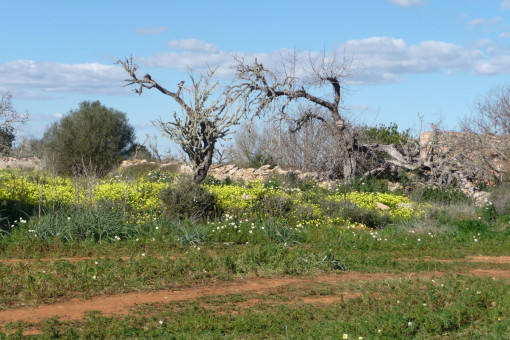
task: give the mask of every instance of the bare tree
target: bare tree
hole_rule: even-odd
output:
[[[501,181],[504,175],[509,173],[510,169],[510,85],[491,89],[485,97],[476,102],[473,114],[461,122],[461,127],[465,135],[462,142],[463,146],[469,150],[467,154],[469,158],[468,164],[472,165],[478,176],[481,177],[491,178],[496,181]]]
[[[348,120],[345,107],[342,106],[345,87],[345,80],[353,75],[352,61],[345,57],[340,61],[335,54],[329,56],[325,53],[316,57],[309,56],[308,60],[304,63],[298,58],[298,54],[294,51],[282,64],[282,68],[278,70],[265,67],[255,59],[254,64],[248,64],[241,58],[237,58],[237,76],[239,83],[235,85],[237,90],[245,94],[245,101],[257,116],[268,114],[279,120],[284,120],[293,123],[292,131],[296,132],[303,128],[307,122],[314,120],[321,122],[331,135],[335,136],[341,158],[344,180],[350,181],[359,174],[358,160],[361,154],[385,152],[386,158],[380,160],[380,164],[376,164],[368,173],[392,166],[415,170],[424,165],[417,156],[420,154],[418,149],[407,152],[397,145],[371,144],[360,143],[355,127]],[[303,110],[296,116],[296,107],[304,103],[311,105],[311,109]]]
[[[267,147],[266,142],[267,134],[265,130],[261,133],[259,127],[255,124],[244,122],[235,133],[232,144],[227,147],[225,155],[229,163],[232,163],[242,168],[256,168],[266,164],[270,164],[273,163],[273,159],[269,149]]]
[[[12,143],[15,137],[15,132],[14,128],[15,124],[23,124],[28,118],[28,113],[21,113],[17,112],[13,106],[12,101],[12,93],[9,91],[7,91],[1,95],[0,104],[0,151],[3,152],[12,147]]]
[[[126,86],[136,85],[135,92],[141,95],[144,89],[155,89],[172,98],[181,108],[181,113],[174,112],[173,120],[167,122],[160,119],[153,124],[161,129],[164,134],[179,145],[190,160],[193,174],[193,181],[198,184],[204,180],[212,163],[215,152],[216,143],[227,136],[230,132],[231,127],[237,125],[246,111],[246,106],[242,105],[243,101],[237,101],[241,98],[242,93],[234,91],[232,87],[227,87],[223,90],[218,90],[219,82],[213,82],[214,70],[200,76],[198,80],[191,74],[188,74],[192,84],[190,89],[184,88],[184,80],[179,83],[175,92],[169,90],[157,83],[148,73],[140,79],[136,74],[138,67],[131,59],[118,60],[116,64],[121,64],[129,75]]]
[[[326,123],[316,120],[311,120],[306,123],[298,130],[294,132],[295,126],[292,120],[287,120],[266,127],[264,133],[264,145],[267,153],[272,155],[280,167],[284,168],[325,173],[334,176],[338,173],[342,160],[342,155],[339,151],[338,140],[331,129],[324,128],[331,125],[331,121]],[[313,110],[314,108],[306,106],[299,106],[291,117],[297,119],[307,110]]]

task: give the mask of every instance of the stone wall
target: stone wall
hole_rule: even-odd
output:
[[[465,177],[467,181],[471,182],[475,185],[490,185],[510,174],[510,136],[492,136],[478,135],[471,133],[447,132],[439,132],[435,134],[432,132],[425,132],[420,139],[420,156],[422,161],[428,161],[434,164],[436,174],[441,170]]]
[[[0,169],[13,168],[18,168],[37,169],[41,169],[41,163],[39,159],[35,157],[29,158],[22,158],[4,157],[0,157]]]

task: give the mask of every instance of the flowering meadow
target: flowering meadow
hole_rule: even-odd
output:
[[[376,216],[385,216],[390,221],[410,219],[424,214],[423,205],[411,202],[406,196],[390,193],[350,192],[345,194],[315,185],[307,191],[283,186],[270,179],[265,182],[259,180],[243,184],[234,184],[212,183],[202,185],[205,189],[216,196],[218,209],[223,214],[215,216],[218,221],[233,219],[237,221],[247,220],[257,222],[270,218],[282,220],[294,226],[334,225],[341,228],[353,225],[364,226],[364,220],[357,220],[355,214],[348,216],[342,213],[342,206],[354,207]],[[0,175],[0,200],[4,202],[17,202],[24,206],[31,206],[38,212],[58,207],[106,207],[115,212],[123,212],[126,222],[142,224],[161,216],[162,208],[160,194],[164,189],[173,186],[177,175],[151,172],[144,176],[129,179],[119,175],[112,175],[103,179],[80,178],[76,179],[58,177],[39,172],[25,172],[14,170],[1,170]],[[29,211],[20,212],[20,218],[27,220],[35,216]],[[336,208],[336,213],[329,212],[332,206]],[[386,210],[379,208],[377,204],[382,204]],[[11,228],[14,221],[9,221]]]

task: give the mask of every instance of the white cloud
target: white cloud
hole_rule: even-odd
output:
[[[455,70],[466,72],[473,69],[477,62],[484,59],[484,55],[482,51],[475,49],[469,49],[451,43],[436,41],[424,41],[417,45],[408,45],[404,40],[390,37],[373,37],[367,39],[347,41],[344,46],[348,54],[352,54],[355,60],[359,61],[365,69],[360,78],[369,83],[393,82],[400,81],[405,74],[428,73],[434,73],[443,70]]]
[[[491,33],[495,31],[500,31],[505,28],[504,23],[504,19],[499,16],[495,16],[497,17],[489,18],[475,18],[471,20],[467,23],[468,27],[468,29],[473,29],[477,28],[482,29],[486,33]]]
[[[418,6],[423,4],[421,0],[385,0],[387,1],[397,5],[410,8],[414,6]]]
[[[345,49],[347,56],[352,56],[354,63],[359,66],[358,76],[350,81],[355,84],[375,84],[401,82],[408,74],[437,73],[443,72],[449,75],[457,72],[474,72],[481,75],[501,74],[508,73],[508,67],[505,63],[508,50],[499,48],[491,40],[480,40],[473,46],[464,46],[442,41],[426,41],[413,45],[408,44],[402,39],[390,37],[373,37],[364,39],[348,41],[337,50],[338,55],[343,55]],[[152,56],[137,58],[143,67],[162,67],[175,68],[185,72],[188,68],[195,72],[204,72],[210,67],[218,67],[216,75],[225,78],[233,77],[234,71],[231,66],[233,62],[233,55],[242,56],[248,61],[256,58],[266,66],[276,66],[282,55],[292,52],[286,49],[277,50],[270,53],[257,53],[229,52],[220,49],[216,46],[202,41],[189,40],[172,43],[176,51],[162,52]],[[298,53],[299,57],[306,61],[309,56],[314,57],[320,56],[320,52],[311,51]]]
[[[510,0],[502,0],[500,4],[500,7],[502,10],[506,9],[510,9]]]
[[[510,48],[498,45],[488,40],[482,40],[473,46],[466,46],[440,41],[424,41],[418,44],[408,44],[405,40],[391,37],[371,37],[364,39],[347,41],[335,51],[340,56],[346,53],[347,57],[352,57],[355,67],[360,66],[356,78],[349,80],[354,84],[376,84],[400,82],[409,74],[440,73],[448,75],[455,73],[470,72],[481,75],[510,74]],[[120,66],[95,63],[77,64],[68,64],[27,60],[17,60],[0,64],[0,88],[11,88],[18,98],[43,100],[50,99],[57,94],[64,93],[123,95],[130,93],[130,89],[123,87],[126,76],[125,72]],[[198,40],[188,39],[168,43],[174,50],[136,58],[141,68],[160,67],[177,69],[185,73],[189,68],[194,72],[204,72],[211,68],[217,67],[216,77],[230,80],[236,71],[232,68],[234,55],[244,57],[250,63],[255,57],[266,66],[274,68],[280,64],[281,56],[294,52],[285,48],[266,53],[255,53],[233,52],[222,50],[213,44]],[[298,52],[298,56],[303,62],[322,55],[320,51]],[[297,77],[303,76],[302,67],[298,64]]]
[[[125,71],[120,67],[112,65],[105,65],[97,63],[75,64],[66,64],[50,62],[40,62],[29,60],[17,60],[4,63],[0,63],[0,73],[2,76],[0,79],[0,87],[5,87],[10,88],[16,91],[21,91],[20,94],[26,98],[40,99],[42,97],[46,97],[52,93],[88,93],[117,94],[126,93],[126,89],[121,87],[123,79],[125,78]]]
[[[475,72],[481,75],[491,75],[506,74],[510,74],[510,53],[504,55],[499,55],[492,58],[490,60],[481,62],[475,66]]]
[[[145,27],[140,27],[135,29],[135,31],[137,34],[146,35],[158,35],[164,33],[167,29],[167,27],[165,26],[147,26]]]
[[[510,38],[510,32],[501,32],[499,36],[503,38]]]
[[[170,48],[178,50],[190,51],[194,51],[207,52],[214,53],[219,51],[219,49],[215,44],[205,42],[201,40],[191,39],[185,39],[183,40],[172,40],[167,44]]]

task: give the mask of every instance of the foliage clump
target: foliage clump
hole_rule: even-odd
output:
[[[72,110],[60,120],[49,127],[43,137],[44,153],[47,165],[60,175],[75,175],[90,174],[101,176],[106,174],[126,156],[134,142],[135,135],[133,127],[129,125],[125,114],[112,108],[105,107],[98,101],[93,102],[83,101],[78,110]]]
[[[417,189],[412,193],[412,198],[417,201],[424,202],[440,204],[447,204],[466,203],[470,201],[470,198],[456,186],[448,186],[444,187],[432,186],[424,186]]]
[[[490,198],[493,206],[496,210],[500,214],[510,215],[510,182],[506,182],[494,188],[491,192]]]
[[[196,184],[188,178],[178,180],[172,185],[162,191],[160,195],[161,203],[163,207],[163,216],[168,218],[177,220],[182,219],[189,219],[195,221],[204,221],[219,215],[220,211],[218,209],[216,194],[210,192],[205,188]]]

